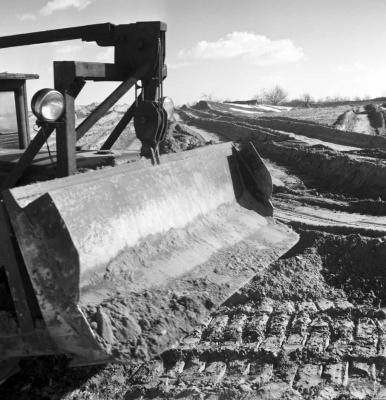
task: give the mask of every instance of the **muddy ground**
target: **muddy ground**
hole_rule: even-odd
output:
[[[311,399],[359,399],[386,398],[386,272],[384,267],[386,251],[386,183],[384,150],[362,147],[363,139],[356,136],[342,144],[316,126],[292,123],[293,131],[279,118],[256,119],[227,116],[208,110],[185,109],[179,113],[175,136],[165,145],[167,151],[177,151],[226,140],[251,140],[265,159],[273,178],[276,218],[292,226],[300,235],[299,243],[286,254],[256,275],[254,279],[233,296],[201,326],[174,348],[146,364],[114,365],[69,369],[65,357],[50,357],[22,361],[20,373],[12,377],[0,387],[0,398],[9,399]]]

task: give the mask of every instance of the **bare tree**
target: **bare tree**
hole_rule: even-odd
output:
[[[252,99],[256,101],[256,104],[262,104],[264,101],[264,90],[261,90],[255,94],[252,98]]]
[[[309,93],[304,93],[304,94],[300,96],[300,99],[303,103],[305,108],[306,107],[310,107],[311,103],[315,101]]]
[[[200,94],[201,100],[207,101],[218,102],[223,102],[223,99],[217,96],[210,92],[204,92]]]
[[[214,101],[214,97],[212,93],[207,93],[203,92],[200,97],[201,97],[202,100],[213,101]]]
[[[269,104],[276,105],[280,104],[282,102],[287,99],[288,95],[288,94],[284,89],[277,85],[276,86],[270,89],[264,91],[263,97],[265,102]]]
[[[348,96],[344,96],[338,95],[334,97],[333,96],[333,101],[336,102],[345,102],[350,101],[350,98]]]

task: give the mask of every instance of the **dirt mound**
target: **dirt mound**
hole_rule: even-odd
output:
[[[375,131],[376,134],[381,135],[385,135],[385,111],[380,107],[376,105],[372,104],[369,104],[365,106],[365,108],[370,124]]]
[[[257,118],[249,118],[248,115],[231,115],[211,109],[206,111],[200,110],[194,110],[194,115],[196,119],[200,118],[205,119],[211,118],[220,121],[226,121],[235,122],[257,127],[263,127],[295,134],[327,142],[346,146],[350,146],[373,149],[386,149],[386,137],[379,135],[370,135],[352,131],[348,132],[329,126],[311,121],[291,118],[284,116],[275,114],[275,117],[264,114]],[[188,120],[191,116],[188,110],[180,110],[180,115]]]
[[[93,126],[77,144],[84,150],[98,150],[105,141],[111,132],[123,116],[129,105],[116,105],[106,113],[104,117]],[[179,124],[169,121],[167,136],[164,142],[160,146],[160,150],[161,154],[184,151],[205,145],[205,140],[184,130]],[[123,131],[119,138],[113,147],[113,150],[126,150],[130,149],[139,151],[141,145],[139,141],[136,137],[133,122],[132,120]],[[77,117],[77,123],[79,123],[90,114],[97,104],[97,102],[88,106],[82,106],[78,108],[76,113]]]
[[[275,300],[304,301],[317,301],[327,297],[331,300],[343,298],[357,305],[365,305],[378,308],[386,306],[386,293],[384,289],[386,282],[386,272],[383,266],[383,261],[386,256],[386,245],[385,238],[369,238],[354,234],[350,235],[336,235],[315,231],[301,230],[301,238],[298,244],[260,276],[256,277],[243,291],[247,298],[262,301],[266,295]]]
[[[355,126],[357,118],[357,114],[352,110],[348,110],[341,114],[333,125],[336,129],[338,129],[346,131],[353,131],[355,128]]]
[[[258,125],[236,120],[214,119],[206,118],[192,119],[187,114],[185,118],[200,128],[216,133],[228,140],[252,140],[263,157],[270,159],[288,167],[310,184],[323,189],[337,193],[349,193],[361,198],[386,199],[386,167],[381,160],[370,160],[366,157],[357,156],[333,150],[321,145],[310,146],[289,137],[282,132],[270,129],[265,129]]]
[[[386,135],[385,120],[385,110],[380,106],[371,103],[361,107],[349,110],[340,115],[333,125],[336,129],[351,132],[363,133],[371,135]]]
[[[209,110],[211,109],[207,101],[203,100],[198,101],[196,104],[192,106],[193,109],[198,110],[205,110],[203,111]]]
[[[92,127],[76,144],[83,150],[99,150],[115,127],[123,116],[129,106],[127,105],[117,105],[112,108],[97,122]],[[140,144],[135,135],[133,121],[131,121],[124,130],[113,147],[113,150],[124,150],[131,149],[140,151]],[[99,104],[93,103],[87,106],[79,106],[76,110],[76,124],[81,123],[95,108]]]
[[[197,111],[202,111],[214,113],[219,115],[228,116],[245,116],[253,118],[259,117],[260,115],[267,114],[267,115],[281,113],[290,111],[292,107],[287,107],[283,106],[267,104],[245,104],[226,102],[210,101],[202,100],[191,107]]]
[[[188,150],[206,145],[208,143],[200,135],[189,133],[182,125],[177,123],[174,123],[169,126],[168,130],[167,135],[164,141],[160,143],[160,153],[163,154],[171,153],[175,153],[183,151]]]

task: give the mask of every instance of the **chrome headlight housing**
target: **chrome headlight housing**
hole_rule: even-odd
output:
[[[31,108],[38,121],[51,122],[55,122],[60,119],[64,112],[64,98],[62,94],[58,91],[53,89],[46,88],[42,89],[35,93],[31,101]]]

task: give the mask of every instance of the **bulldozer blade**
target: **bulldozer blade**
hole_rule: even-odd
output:
[[[270,176],[256,150],[248,146],[237,151],[230,142],[160,157],[160,165],[153,166],[150,160],[141,160],[134,163],[12,189],[3,192],[3,199],[31,286],[55,352],[64,353],[73,358],[74,365],[149,359],[171,347],[194,328],[206,320],[212,310],[226,300],[263,268],[283,254],[297,242],[298,237],[292,230],[272,219]]]

